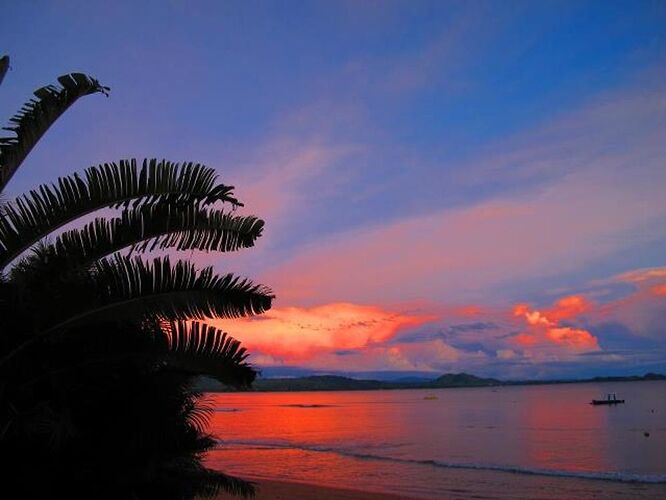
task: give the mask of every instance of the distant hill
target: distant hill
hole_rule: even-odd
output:
[[[259,378],[253,385],[253,390],[261,392],[319,391],[339,391],[393,389],[436,388],[473,387],[493,386],[502,385],[501,381],[490,378],[482,378],[464,373],[445,374],[433,380],[427,379],[384,381],[356,379],[341,376],[329,375],[282,378]],[[223,392],[229,390],[214,380],[206,378],[200,381],[198,389],[205,392]]]
[[[422,384],[426,383],[431,382],[436,378],[429,378],[417,376],[404,376],[406,377],[401,377],[391,380],[392,382],[414,384]]]
[[[310,376],[294,378],[281,378],[259,379],[254,383],[254,389],[258,391],[320,391],[343,390],[371,390],[392,388],[395,383],[372,380],[361,380],[340,376],[325,375],[323,376]]]
[[[454,374],[448,373],[450,374],[444,374],[433,381],[425,384],[428,387],[444,388],[455,387],[472,387],[495,386],[500,385],[503,383],[498,380],[490,378],[480,378],[470,374],[462,373]]]
[[[614,376],[575,380],[557,380],[537,381],[533,380],[517,381],[503,381],[491,378],[483,378],[464,373],[447,373],[435,379],[404,378],[392,381],[385,381],[358,379],[348,377],[332,375],[272,378],[259,378],[253,385],[253,390],[259,392],[333,391],[410,389],[482,387],[492,386],[564,384],[571,383],[643,381],[658,380],[666,380],[666,375],[652,373],[648,373],[642,376]],[[197,389],[203,392],[228,392],[233,390],[208,377],[202,377],[197,384]]]
[[[603,377],[595,377],[589,380],[591,381],[598,382],[606,382],[629,381],[633,381],[656,380],[666,380],[666,375],[664,375],[653,373],[648,373],[643,376],[633,376],[619,377],[615,376]]]
[[[560,384],[591,383],[614,382],[628,382],[643,381],[666,380],[666,375],[652,373],[648,373],[642,376],[637,375],[631,376],[601,376],[585,379],[567,379],[545,380],[536,380],[512,381],[502,382],[503,385],[537,385]]]

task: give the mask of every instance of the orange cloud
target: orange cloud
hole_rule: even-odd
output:
[[[523,346],[530,346],[536,344],[537,340],[535,336],[524,333],[523,333],[516,335],[514,338],[515,342]]]
[[[309,308],[291,307],[272,309],[262,316],[229,320],[212,320],[212,322],[238,339],[251,351],[258,351],[269,356],[278,356],[288,360],[303,360],[323,351],[358,349],[390,339],[401,329],[417,326],[437,318],[433,316],[403,314],[378,307],[346,303],[334,303]]]
[[[539,343],[544,344],[553,344],[577,351],[600,350],[597,338],[586,330],[560,325],[561,320],[574,318],[591,309],[592,304],[583,296],[573,295],[558,300],[552,308],[545,311],[531,310],[528,304],[519,304],[513,307],[513,316],[525,318],[529,331],[515,336],[514,341],[518,344],[525,347],[533,346]]]
[[[545,312],[545,314],[550,320],[555,321],[572,318],[590,310],[592,305],[585,297],[578,295],[572,295],[559,299],[553,308]]]
[[[599,346],[596,338],[589,332],[585,330],[566,327],[559,327],[555,328],[547,328],[547,335],[549,339],[556,343],[566,345],[575,349],[586,350],[598,350]]]

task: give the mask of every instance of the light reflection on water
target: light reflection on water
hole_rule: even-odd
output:
[[[666,382],[587,384],[461,389],[337,392],[279,393],[234,393],[209,395],[217,410],[212,417],[211,430],[221,441],[220,449],[210,454],[209,464],[232,473],[353,487],[360,481],[371,486],[381,486],[391,477],[395,483],[403,474],[413,484],[422,483],[426,489],[438,474],[438,466],[468,467],[646,480],[666,480]],[[588,402],[606,392],[618,392],[628,403],[614,407],[594,407]],[[438,399],[423,399],[434,395]]]

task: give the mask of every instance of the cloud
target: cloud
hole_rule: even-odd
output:
[[[394,345],[384,350],[383,355],[389,368],[410,371],[420,370],[421,371],[440,371],[445,370],[447,366],[453,366],[459,363],[464,359],[467,359],[477,354],[467,353],[452,346],[440,339],[435,339],[416,344],[412,343]]]
[[[410,193],[429,192],[434,185],[465,187],[470,194],[466,205],[442,207],[442,200],[427,200],[428,210],[396,216],[352,217],[332,235],[324,230],[289,254],[277,260],[263,273],[263,279],[274,285],[284,303],[304,305],[337,301],[385,303],[416,299],[475,301],[497,300],[497,292],[518,287],[518,293],[530,293],[529,284],[570,275],[623,253],[640,254],[640,249],[666,239],[666,229],[660,222],[666,215],[666,207],[661,186],[666,185],[666,173],[661,162],[665,154],[666,87],[656,84],[643,88],[630,88],[607,94],[535,130],[507,139],[459,165],[431,166],[429,176],[408,175],[412,170],[405,170],[406,187],[399,193],[384,192],[385,197],[416,203],[409,201]],[[312,214],[313,204],[302,199],[294,205],[294,213]],[[487,190],[488,183],[500,188]],[[266,181],[266,191],[274,184]]]
[[[329,166],[352,151],[348,146],[333,145],[311,140],[304,144],[288,139],[281,139],[264,146],[260,154],[241,169],[245,174],[238,176],[239,191],[246,205],[251,212],[261,214],[270,220],[277,222],[303,203],[307,192],[302,188],[307,184],[322,178]]]
[[[630,285],[630,290],[620,297],[604,304],[598,308],[598,319],[609,322],[616,322],[627,326],[634,335],[647,338],[660,339],[666,338],[666,331],[663,326],[666,322],[666,266],[644,269],[638,269],[619,274],[601,283],[622,283]]]
[[[662,295],[653,293],[653,289],[666,281],[661,272],[644,273],[639,270],[625,273],[600,282],[599,286],[608,286],[614,282],[623,282],[630,276],[633,290],[624,296],[602,303],[591,300],[592,291],[559,297],[550,304],[533,305],[522,303],[499,306],[467,305],[449,305],[438,303],[415,303],[392,307],[346,303],[333,303],[308,307],[279,307],[257,318],[216,322],[218,326],[228,331],[246,345],[252,354],[251,361],[261,367],[298,367],[328,372],[384,371],[388,370],[432,372],[463,371],[507,378],[513,377],[556,376],[559,365],[565,373],[589,368],[603,374],[623,366],[648,367],[663,360],[665,353],[661,345],[666,304]]]
[[[581,314],[591,310],[593,305],[586,297],[579,295],[571,295],[559,299],[552,308],[546,311],[545,314],[551,321],[557,322],[566,319],[575,318]]]
[[[510,349],[500,349],[496,351],[496,355],[498,359],[505,360],[513,359],[519,356],[516,352]]]
[[[277,290],[279,302],[265,319],[220,324],[247,344],[260,364],[294,364],[319,368],[429,370],[447,369],[484,370],[489,363],[515,370],[589,362],[619,363],[641,357],[629,347],[621,354],[589,356],[605,347],[604,324],[611,321],[627,329],[620,334],[628,346],[637,336],[653,339],[662,338],[666,312],[663,299],[666,289],[666,268],[637,269],[592,284],[577,276],[619,254],[641,256],[640,249],[666,239],[662,221],[666,213],[662,187],[666,182],[662,159],[666,153],[666,89],[659,85],[644,89],[635,88],[607,94],[536,129],[502,141],[461,164],[428,169],[434,176],[423,179],[406,168],[404,176],[413,178],[398,192],[371,191],[385,181],[368,172],[373,188],[363,184],[349,195],[349,170],[342,174],[338,165],[368,155],[367,147],[339,140],[338,131],[326,130],[310,135],[293,131],[314,122],[306,109],[282,128],[286,134],[259,148],[255,159],[244,163],[246,174],[238,179],[239,195],[254,209],[270,216],[268,231],[280,232],[307,219],[312,222],[339,211],[321,200],[339,203],[344,190],[353,206],[363,208],[356,198],[384,196],[406,205],[399,217],[376,210],[374,217],[359,213],[329,231],[325,226],[292,245],[250,256],[248,269]],[[445,181],[474,193],[462,206],[424,200],[427,210],[411,211],[410,192],[422,194],[425,182],[432,186]],[[572,275],[570,291],[550,305],[538,300],[549,280]],[[425,311],[405,312],[405,301],[429,304]],[[519,300],[538,304],[513,306]]]
[[[400,330],[417,326],[433,320],[434,316],[406,314],[385,309],[380,307],[347,303],[332,303],[309,308],[293,307],[275,308],[258,317],[229,320],[212,320],[212,322],[243,342],[250,350],[286,360],[303,360],[311,358],[321,352],[330,353],[364,348],[384,342],[395,336]]]
[[[641,284],[647,282],[652,282],[656,280],[661,280],[666,281],[666,267],[655,267],[653,268],[645,268],[634,270],[619,274],[612,278],[611,281],[631,283],[632,284]]]
[[[320,370],[351,372],[368,371],[400,371],[411,372],[415,371],[439,373],[470,363],[480,363],[482,359],[487,359],[484,352],[468,352],[452,346],[441,339],[431,339],[418,343],[372,344],[362,348],[342,351],[331,351],[325,350],[312,352],[310,357],[300,359],[296,361],[299,366]]]
[[[587,330],[566,326],[561,324],[562,319],[571,319],[590,309],[591,304],[582,296],[570,296],[559,299],[552,308],[543,312],[532,309],[526,304],[519,304],[514,307],[513,312],[514,316],[524,318],[526,325],[526,330],[515,337],[515,342],[525,348],[543,347],[549,344],[555,345],[569,351],[579,352],[596,351],[600,350],[598,339]]]
[[[283,298],[293,302],[349,300],[355,301],[406,300],[439,296],[445,300],[486,298],[502,286],[574,271],[587,264],[647,241],[628,236],[637,226],[666,215],[666,204],[662,201],[660,181],[641,186],[631,186],[579,174],[535,193],[508,200],[487,201],[474,206],[406,218],[396,222],[337,235],[310,245],[266,274],[266,279],[280,289]],[[656,226],[650,238],[666,235]],[[350,286],[351,275],[355,282]]]

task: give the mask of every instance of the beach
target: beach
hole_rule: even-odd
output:
[[[666,498],[666,484],[652,484],[626,483],[602,480],[547,477],[497,472],[477,471],[451,471],[449,475],[449,488],[433,496],[427,494],[406,496],[386,493],[347,489],[304,483],[256,479],[257,489],[256,500],[286,500],[290,499],[311,500],[325,499],[338,500],[393,500],[410,498],[493,499],[621,499]],[[222,494],[217,497],[221,500],[229,500],[238,497]]]
[[[255,480],[257,490],[255,498],[258,500],[290,500],[294,499],[305,500],[316,500],[320,499],[341,500],[355,499],[356,500],[395,500],[409,498],[404,496],[393,495],[385,493],[345,489],[304,483],[267,480]],[[221,494],[216,498],[223,500],[239,499],[241,497],[225,494]]]

